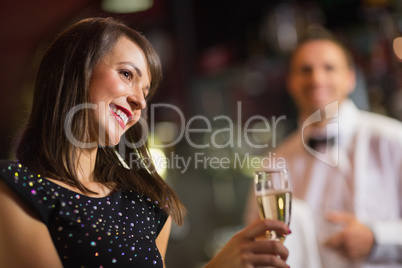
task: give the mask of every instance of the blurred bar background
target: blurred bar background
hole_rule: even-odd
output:
[[[135,29],[140,30],[155,46],[161,58],[164,72],[164,83],[151,103],[168,103],[176,106],[184,114],[187,124],[193,116],[203,116],[212,122],[212,133],[192,133],[191,140],[197,144],[209,144],[213,138],[223,145],[229,143],[230,137],[221,132],[212,137],[216,130],[228,127],[227,121],[212,119],[217,116],[224,115],[243,126],[250,117],[259,115],[269,119],[285,115],[286,119],[277,124],[276,134],[253,132],[251,139],[256,143],[268,143],[271,149],[296,127],[296,110],[286,91],[285,79],[287,59],[305,30],[309,27],[321,25],[335,32],[346,40],[354,55],[358,68],[358,85],[352,97],[360,108],[402,120],[402,0],[326,0],[304,1],[233,0],[229,1],[203,0],[32,0],[4,1],[0,2],[0,57],[1,61],[0,82],[1,93],[0,154],[2,159],[11,158],[13,136],[24,121],[30,109],[35,72],[45,48],[58,32],[80,19],[93,16],[111,16],[122,19]],[[216,157],[233,159],[234,155],[260,157],[267,153],[267,148],[257,149],[248,145],[241,134],[235,137],[236,143],[232,146],[213,147],[194,149],[184,138],[170,147],[151,150],[155,155],[193,160],[187,170],[171,162],[169,167],[161,168],[162,175],[178,193],[189,212],[182,227],[173,227],[167,255],[167,266],[178,268],[199,268],[242,226],[242,216],[251,180],[250,169],[246,167],[213,168],[193,165],[196,152],[205,157]],[[164,108],[155,113],[155,126],[150,129],[152,145],[171,144],[181,131],[180,119],[176,110]],[[204,120],[194,120],[190,128],[207,128]],[[250,127],[256,129],[262,128],[256,120]]]

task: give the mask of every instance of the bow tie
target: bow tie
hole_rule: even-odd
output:
[[[332,137],[328,137],[320,138],[312,137],[308,138],[307,143],[311,148],[316,149],[320,147],[326,147],[327,145],[330,147],[332,147],[335,143],[335,138],[333,135]]]

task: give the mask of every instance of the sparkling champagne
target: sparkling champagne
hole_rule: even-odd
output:
[[[292,195],[291,191],[287,190],[273,190],[271,191],[267,191],[263,194],[257,195],[257,200],[259,208],[260,215],[262,219],[280,220],[281,221],[288,225],[290,224],[291,208],[291,203]],[[274,231],[268,231],[268,238],[272,240],[278,240],[283,242],[285,235],[278,234]]]

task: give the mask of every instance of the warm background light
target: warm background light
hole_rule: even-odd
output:
[[[153,0],[103,0],[102,5],[102,9],[109,12],[118,13],[132,13],[137,12],[144,11],[152,7],[153,5]]]
[[[149,150],[157,172],[164,180],[166,177],[167,168],[166,164],[167,162],[165,153],[161,150],[160,149],[150,148]]]

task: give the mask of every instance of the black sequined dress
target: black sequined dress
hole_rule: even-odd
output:
[[[167,219],[167,214],[153,201],[132,191],[124,192],[120,191],[106,197],[99,198],[82,195],[56,184],[29,170],[18,162],[0,161],[0,177],[21,199],[30,209],[35,212],[48,228],[54,244],[64,267],[114,267],[163,268],[163,263],[160,254],[156,246],[155,241]]]

